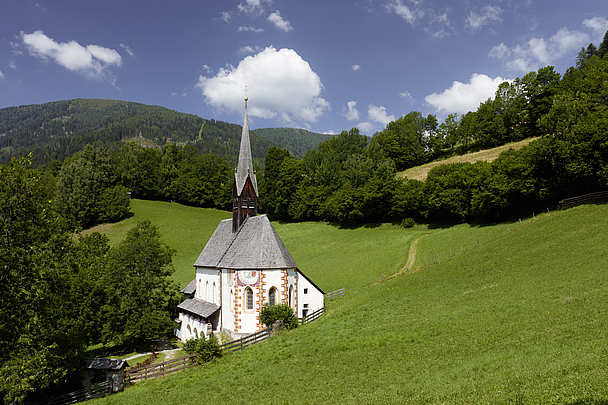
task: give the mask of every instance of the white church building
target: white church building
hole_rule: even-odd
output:
[[[244,119],[238,163],[235,173],[233,192],[233,218],[221,221],[194,264],[195,277],[182,291],[185,295],[184,301],[178,305],[179,313],[177,335],[182,341],[203,336],[208,337],[212,332],[223,331],[235,337],[250,334],[265,328],[259,319],[263,305],[286,303],[292,307],[297,317],[304,317],[324,306],[324,292],[299,269],[266,215],[257,215],[258,203],[258,186],[253,164],[249,135],[247,111],[247,99],[245,99]]]

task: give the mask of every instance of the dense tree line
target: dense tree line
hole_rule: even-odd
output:
[[[110,247],[107,238],[97,233],[75,239],[67,224],[54,210],[50,188],[40,171],[31,168],[31,161],[23,158],[0,167],[0,277],[2,284],[0,291],[0,393],[6,403],[19,402],[29,394],[43,391],[68,381],[80,367],[85,348],[92,343],[104,343],[128,348],[148,344],[150,340],[171,335],[173,313],[176,301],[177,287],[169,277],[173,270],[171,263],[172,251],[160,242],[158,230],[148,222],[138,223],[116,247]]]
[[[440,125],[434,116],[412,112],[390,123],[370,140],[353,129],[321,144],[318,151],[310,151],[300,160],[283,150],[272,148],[266,156],[265,175],[261,182],[261,200],[263,208],[272,218],[286,220],[326,220],[346,225],[392,220],[398,222],[408,218],[429,222],[495,221],[533,213],[556,205],[558,199],[608,188],[608,182],[608,70],[608,33],[598,50],[591,45],[579,53],[576,67],[569,68],[562,78],[550,65],[510,82],[501,83],[494,98],[481,103],[477,110],[458,117],[451,115]],[[430,172],[426,181],[400,180],[395,177],[396,171],[424,163],[442,156],[501,145],[508,142],[536,136],[541,137],[519,151],[506,151],[492,163],[460,163],[436,167]]]

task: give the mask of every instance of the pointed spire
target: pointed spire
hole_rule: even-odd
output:
[[[248,124],[247,105],[248,98],[245,96],[245,102],[243,124],[239,155],[237,169],[235,175],[236,186],[238,194],[240,195],[248,175],[251,179],[256,195],[258,195],[257,179],[254,170],[250,141]]]

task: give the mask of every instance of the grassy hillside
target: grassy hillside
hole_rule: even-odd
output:
[[[241,126],[178,112],[163,107],[116,100],[88,99],[76,99],[59,101],[43,104],[4,108],[0,110],[0,162],[6,161],[13,155],[33,151],[36,160],[42,163],[55,159],[61,160],[82,149],[87,143],[100,142],[111,144],[126,140],[134,140],[148,146],[161,146],[167,143],[185,144],[192,143],[202,152],[216,153],[236,162],[240,142]],[[330,136],[292,128],[254,130],[251,134],[253,156],[262,164],[267,150],[272,146],[281,146],[297,156],[302,156],[306,151],[316,148],[321,141],[327,140]]]
[[[273,223],[296,262],[305,273],[311,277],[324,289],[332,290],[346,285],[359,287],[398,270],[406,262],[409,243],[420,231],[406,231],[388,224],[375,228],[341,229],[327,224],[314,222],[304,223]],[[131,206],[134,216],[126,220],[113,224],[102,224],[84,232],[89,233],[97,230],[107,235],[112,243],[117,243],[138,220],[148,219],[159,227],[162,240],[175,250],[174,263],[176,270],[174,277],[182,287],[194,277],[193,264],[207,241],[221,220],[232,216],[229,212],[212,209],[190,207],[175,203],[132,199]],[[363,265],[367,271],[359,271]]]
[[[534,403],[605,403],[608,399],[608,370],[605,365],[608,354],[608,256],[605,248],[608,244],[608,205],[597,205],[540,215],[527,221],[480,227],[461,225],[451,228],[402,230],[390,227],[349,230],[336,229],[320,224],[285,224],[277,227],[300,266],[324,287],[346,286],[347,296],[331,303],[327,314],[316,322],[219,360],[216,364],[145,382],[97,402],[120,404],[158,403],[195,404],[203,399],[212,403]],[[370,285],[366,284],[406,262],[401,257],[409,241],[423,234],[417,249],[417,272]]]
[[[504,151],[511,149],[517,150],[528,144],[537,138],[529,138],[521,141],[509,143],[501,146],[476,152],[451,157],[446,159],[434,161],[426,164],[410,168],[398,173],[399,177],[423,181],[425,180],[430,170],[435,167],[446,164],[467,162],[472,163],[480,161],[485,161],[489,162],[495,160]]]

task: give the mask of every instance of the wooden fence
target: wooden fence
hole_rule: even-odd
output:
[[[325,294],[325,298],[327,299],[331,299],[336,298],[340,296],[344,296],[345,292],[345,288],[340,288],[340,289],[329,292]]]
[[[608,191],[603,191],[599,192],[595,192],[561,200],[559,203],[560,208],[563,209],[572,207],[587,203],[599,203],[608,202]]]
[[[112,381],[107,381],[93,384],[87,389],[83,389],[53,397],[46,403],[50,405],[60,405],[71,404],[91,399],[103,397],[113,392],[112,390],[113,386]]]
[[[125,382],[132,383],[134,382],[151,378],[161,377],[192,366],[195,364],[190,359],[197,355],[187,355],[179,358],[169,360],[156,364],[146,366],[133,370],[130,369],[125,372]]]
[[[323,307],[318,310],[312,313],[307,315],[306,317],[300,318],[298,319],[300,324],[306,324],[311,322],[319,318],[324,312],[325,308]]]
[[[233,352],[241,350],[246,347],[262,341],[266,339],[270,336],[271,328],[267,328],[250,335],[225,343],[220,346],[223,351]]]

